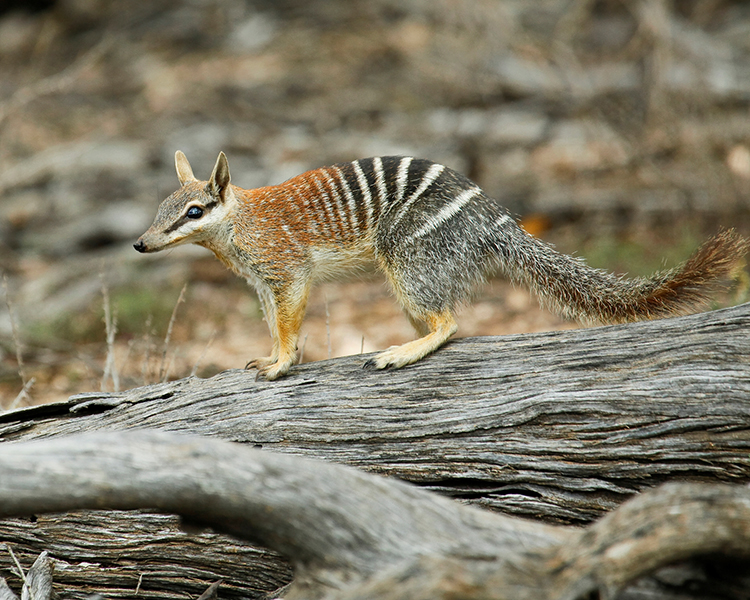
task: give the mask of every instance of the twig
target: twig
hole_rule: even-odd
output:
[[[128,371],[129,363],[135,347],[137,343],[137,339],[132,339],[127,342],[127,345],[124,357],[121,357],[120,364],[120,371],[123,375],[125,378]]]
[[[108,378],[111,378],[113,386],[113,391],[119,392],[119,375],[116,368],[114,343],[117,330],[116,315],[113,315],[111,309],[109,291],[103,271],[100,275],[102,284],[102,288],[104,315],[104,319],[106,335],[107,351],[105,365],[100,387],[101,391],[105,391],[106,382]]]
[[[216,336],[216,330],[214,330],[209,338],[207,343],[198,359],[195,363],[191,371],[190,376],[196,376],[199,366],[205,357]]]
[[[305,347],[308,336],[307,332],[303,339],[302,345],[301,345],[298,363],[301,364],[303,363]]]
[[[165,366],[163,375],[162,382],[166,382],[169,378],[170,374],[172,371],[176,361],[177,352],[173,352],[169,357]]]
[[[330,330],[330,316],[328,302],[328,298],[326,294],[325,299],[325,307],[326,323],[327,345],[327,351],[328,355],[327,356],[329,360],[332,355],[331,339]]]
[[[145,325],[145,331],[143,335],[143,340],[145,348],[141,371],[143,385],[147,385],[151,382],[149,376],[152,341],[151,337],[153,332],[152,333],[153,314],[148,314]]]
[[[24,386],[26,383],[26,379],[24,371],[24,366],[20,339],[14,315],[13,305],[10,296],[8,284],[8,278],[5,273],[3,276],[3,287],[5,295],[7,309],[9,313],[12,336],[14,342],[15,348],[18,372]]]
[[[218,580],[209,586],[197,600],[215,600],[218,596],[218,590],[219,586],[223,583],[223,580]]]
[[[6,544],[6,548],[8,551],[18,570],[19,574],[25,585],[27,579],[23,569],[20,563],[16,557],[10,545],[11,544]]]
[[[184,301],[184,297],[187,287],[187,282],[183,287],[180,293],[171,315],[166,334],[164,344],[159,372],[159,381],[165,382],[167,377],[168,367],[166,359],[174,324],[179,306]]]
[[[10,409],[15,408],[24,400],[31,400],[28,392],[33,384],[33,380],[30,385],[26,378],[22,353],[22,348],[19,333],[14,314],[13,305],[10,296],[7,274],[3,274],[3,286],[7,308],[9,313],[9,317],[13,342],[14,342],[18,373],[22,383],[22,389],[11,404]]]
[[[12,410],[16,408],[20,405],[22,401],[26,400],[26,401],[30,400],[30,396],[29,391],[32,388],[36,381],[35,377],[31,377],[23,386],[16,397],[11,403],[8,408],[8,410]]]
[[[98,373],[100,366],[99,362],[95,360],[84,352],[79,349],[75,353],[76,358],[85,367],[85,378],[89,381],[89,385],[93,390],[100,381]]]

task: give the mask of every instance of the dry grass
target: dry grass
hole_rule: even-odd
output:
[[[22,348],[15,315],[15,311],[11,299],[7,275],[3,274],[3,286],[10,323],[13,343],[14,344],[17,370],[22,385],[21,389],[12,401],[8,404],[7,409],[11,410],[18,407],[32,402],[30,391],[35,383],[35,378],[27,379],[25,371]]]

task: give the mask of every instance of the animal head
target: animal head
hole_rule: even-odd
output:
[[[186,157],[180,150],[175,153],[175,166],[181,187],[161,203],[152,226],[134,243],[134,248],[140,252],[156,252],[177,245],[187,243],[202,243],[215,238],[225,227],[234,195],[230,185],[230,174],[225,154],[220,152],[209,181],[197,181]]]

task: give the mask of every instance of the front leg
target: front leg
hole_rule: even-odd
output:
[[[276,306],[274,301],[272,292],[266,287],[254,281],[255,285],[265,320],[267,324],[273,342],[272,351],[270,356],[256,358],[250,361],[245,365],[245,369],[249,369],[254,368],[260,370],[274,363],[278,360],[278,352],[276,330]]]
[[[272,310],[273,316],[269,321],[269,327],[273,324],[272,334],[274,341],[274,353],[265,364],[257,364],[261,361],[254,361],[258,366],[258,377],[263,377],[269,380],[275,380],[286,374],[297,359],[297,344],[309,294],[309,281],[302,281],[275,291],[273,295]]]

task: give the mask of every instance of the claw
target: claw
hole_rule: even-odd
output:
[[[389,350],[378,354],[374,357],[368,360],[363,364],[363,368],[368,369],[376,369],[381,370],[390,368],[396,366],[401,366],[396,364],[390,357]]]
[[[250,361],[245,365],[245,369],[248,370],[254,368],[261,370],[276,361],[271,357],[260,357],[262,358],[257,358]]]
[[[282,377],[288,373],[294,361],[290,361],[278,362],[278,361],[259,368],[256,380],[263,379],[269,381],[273,381]]]

